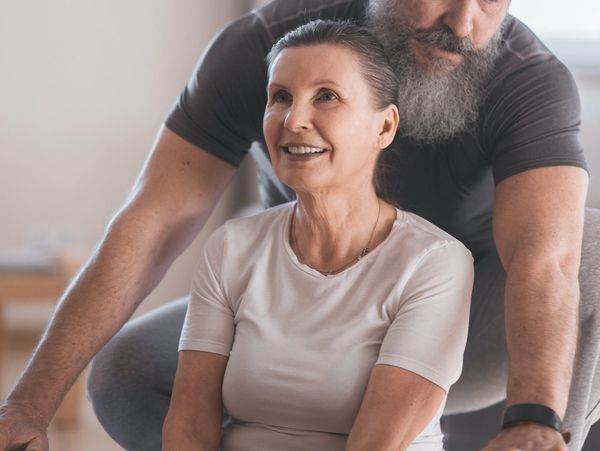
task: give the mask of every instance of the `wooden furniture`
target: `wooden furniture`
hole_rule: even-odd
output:
[[[66,253],[58,256],[51,267],[42,269],[38,268],[27,268],[25,264],[17,267],[0,267],[0,367],[6,364],[6,348],[11,342],[11,334],[16,333],[6,321],[6,306],[10,303],[16,303],[28,299],[32,299],[55,304],[77,270],[80,264],[80,259]],[[68,427],[75,425],[78,419],[78,408],[81,401],[84,389],[83,379],[81,376],[64,399],[54,420],[59,426]],[[13,381],[0,381],[1,392],[6,392]]]

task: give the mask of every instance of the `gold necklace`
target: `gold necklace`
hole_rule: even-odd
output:
[[[332,270],[326,271],[312,267],[324,275],[330,275],[335,274],[358,262],[370,252],[371,248],[370,248],[375,231],[379,220],[381,209],[381,204],[378,198],[378,212],[377,217],[366,246],[362,249],[358,255],[348,262],[341,266]],[[293,241],[296,246],[297,255],[299,261],[305,261],[300,249],[298,241],[295,237],[295,216],[297,208],[297,201],[293,208],[290,229],[290,245]]]

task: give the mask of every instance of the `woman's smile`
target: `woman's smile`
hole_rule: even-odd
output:
[[[283,152],[288,160],[293,162],[300,161],[308,161],[312,160],[317,159],[323,156],[328,151],[323,150],[316,152],[294,153],[289,150],[284,148]]]
[[[287,143],[280,148],[289,161],[297,162],[298,161],[307,161],[316,159],[329,152],[329,149],[323,147],[301,143]]]

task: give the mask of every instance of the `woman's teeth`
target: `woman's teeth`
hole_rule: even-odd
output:
[[[287,147],[288,152],[292,154],[300,154],[319,153],[324,152],[323,148],[316,147],[294,146],[292,147]]]

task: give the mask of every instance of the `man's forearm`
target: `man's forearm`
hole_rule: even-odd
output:
[[[566,270],[559,265],[550,263],[546,265],[525,262],[515,263],[508,269],[505,294],[505,318],[508,349],[510,357],[510,369],[507,398],[507,404],[533,403],[542,404],[552,408],[563,418],[566,410],[576,348],[577,336],[579,288],[576,269]]]
[[[172,245],[165,242],[161,245],[161,234],[140,226],[144,214],[137,215],[125,214],[114,221],[101,245],[66,291],[46,331],[24,373],[9,395],[8,401],[29,405],[45,423],[49,422],[65,394],[96,352],[114,335],[132,314],[137,306],[159,281],[176,256],[165,250],[165,246]]]

